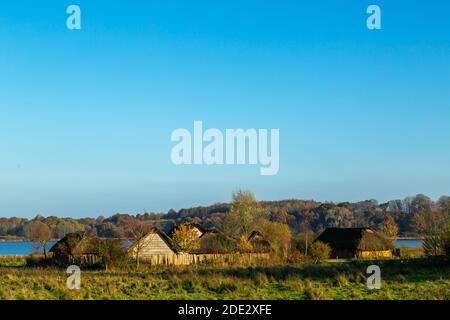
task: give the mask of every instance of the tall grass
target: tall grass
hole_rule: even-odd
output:
[[[450,269],[445,261],[425,259],[412,259],[408,260],[378,261],[327,264],[323,265],[285,265],[277,264],[262,266],[232,266],[220,267],[209,265],[200,265],[180,267],[161,266],[155,267],[143,266],[140,270],[130,269],[105,271],[101,270],[82,270],[80,290],[72,291],[66,288],[67,275],[64,269],[53,267],[27,267],[17,265],[9,266],[4,264],[0,269],[0,299],[450,299]],[[382,289],[370,291],[366,286],[366,266],[374,263],[379,264],[382,270]]]

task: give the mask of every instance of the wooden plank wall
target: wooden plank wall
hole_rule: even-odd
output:
[[[187,254],[179,253],[181,254],[159,255],[155,255],[147,256],[141,260],[152,265],[188,265],[200,263],[208,261],[214,262],[231,263],[235,263],[239,262],[244,263],[252,263],[260,261],[269,259],[269,253],[245,253],[223,254]]]

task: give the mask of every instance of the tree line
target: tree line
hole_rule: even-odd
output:
[[[191,222],[199,224],[206,228],[227,229],[232,234],[240,233],[237,228],[246,228],[247,221],[233,221],[233,206],[240,206],[244,212],[249,201],[258,203],[256,209],[252,207],[247,209],[254,211],[253,216],[264,216],[264,221],[281,225],[289,229],[292,234],[317,233],[328,227],[371,227],[391,237],[402,236],[426,236],[432,228],[437,228],[449,221],[450,203],[450,196],[442,196],[436,202],[425,195],[420,194],[400,200],[393,200],[382,204],[373,199],[354,203],[348,202],[337,203],[308,200],[257,201],[254,195],[244,193],[239,196],[249,199],[240,201],[234,198],[232,203],[222,203],[209,206],[188,208],[177,211],[172,209],[165,213],[146,213],[136,215],[119,213],[107,218],[103,217],[73,219],[54,216],[44,217],[39,215],[32,219],[16,218],[0,218],[0,238],[9,239],[30,239],[31,230],[41,229],[52,239],[59,239],[68,233],[79,231],[84,231],[95,236],[106,238],[126,238],[130,233],[129,227],[132,221],[139,221],[157,227],[166,232],[174,226],[184,222]],[[274,224],[269,224],[260,228],[271,228]],[[239,230],[247,234],[252,230]],[[248,219],[244,216],[238,219]]]

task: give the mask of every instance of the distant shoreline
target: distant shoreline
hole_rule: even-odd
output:
[[[406,237],[388,238],[391,240],[424,240],[424,237],[414,237],[410,236],[412,237]],[[6,239],[2,238],[4,239],[0,239],[0,243],[7,242],[33,242],[26,239]],[[54,239],[50,241],[57,241],[60,239]]]

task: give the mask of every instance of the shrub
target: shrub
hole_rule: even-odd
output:
[[[446,257],[450,258],[450,224],[449,224],[446,229],[443,233],[442,238],[442,244],[444,252],[446,256]]]
[[[396,255],[400,258],[416,258],[420,257],[424,255],[424,251],[422,247],[418,248],[401,247],[395,249]]]
[[[221,233],[206,233],[200,240],[200,249],[202,252],[213,253],[229,253],[236,252],[238,248],[237,247],[238,245],[236,240],[225,235]]]
[[[327,244],[320,241],[316,241],[310,246],[309,250],[309,254],[312,259],[316,264],[324,261],[325,260],[329,259],[331,252],[331,247]]]
[[[99,255],[106,270],[111,267],[122,267],[126,265],[128,261],[127,257],[126,252],[121,243],[120,240],[114,239],[104,239],[98,242],[98,249]]]
[[[296,249],[292,249],[289,254],[288,259],[287,258],[288,263],[294,263],[294,264],[298,263],[302,263],[307,261],[307,258],[303,253]]]
[[[442,245],[442,239],[441,239],[439,234],[426,235],[423,241],[423,248],[426,256],[436,256],[443,255],[444,253],[444,249]]]
[[[251,252],[253,248],[252,243],[249,241],[247,236],[246,235],[242,235],[239,239],[238,242],[238,246],[240,251],[245,252]]]

